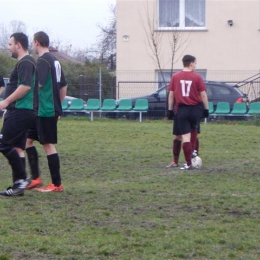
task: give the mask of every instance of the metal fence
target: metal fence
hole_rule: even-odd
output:
[[[136,97],[144,95],[150,94],[158,89],[163,86],[169,83],[170,79],[165,82],[153,80],[155,77],[155,73],[145,71],[139,72],[135,72],[131,71],[128,75],[126,72],[118,72],[117,75],[117,93],[116,91],[117,98],[127,98]],[[260,98],[260,74],[259,70],[253,71],[245,71],[247,70],[239,71],[207,71],[205,80],[211,81],[215,81],[227,83],[231,85],[237,85],[240,91],[247,95],[250,101],[253,101]],[[140,74],[142,74],[142,80],[136,80],[140,78]]]
[[[87,102],[88,98],[96,98],[100,100],[100,104],[102,104],[104,99],[109,98],[117,99],[143,97],[141,96],[149,95],[165,85],[169,84],[169,81],[160,81],[154,80],[156,73],[153,71],[133,71],[129,72],[126,71],[122,72],[117,72],[117,77],[113,76],[102,76],[98,75],[95,77],[90,77],[80,76],[77,84],[73,84],[69,82],[68,89],[68,95],[80,98]],[[248,96],[249,101],[260,101],[260,75],[259,71],[207,71],[206,76],[206,80],[211,81],[223,82],[232,85],[236,85],[239,90]],[[160,104],[155,104],[158,106],[151,117],[149,113],[144,113],[144,118],[155,119],[165,117],[167,108],[166,99],[164,98],[163,104],[160,100]],[[109,116],[116,117],[133,117],[134,114],[127,114],[117,113],[114,115],[110,113]],[[105,113],[95,113],[95,116],[108,116]]]
[[[118,73],[117,79],[115,76],[107,77],[99,77],[99,74],[95,77],[87,77],[83,76],[79,77],[79,82],[75,84],[68,83],[68,95],[80,98],[86,101],[90,98],[97,98],[103,100],[106,98],[112,98],[116,99],[137,97],[150,94],[154,92],[161,87],[169,83],[169,81],[165,82],[153,80],[156,76],[154,71],[145,72],[141,71],[132,71],[128,73],[126,71]],[[206,80],[224,82],[232,85],[236,85],[243,93],[247,95],[250,101],[260,99],[260,75],[259,71],[207,71],[207,76]]]
[[[68,88],[67,95],[82,99],[86,101],[90,98],[97,98],[103,100],[107,98],[112,98],[116,99],[116,77],[114,76],[98,77],[100,76],[92,77],[80,76],[79,78],[79,82],[75,84],[76,83],[71,83],[68,79]]]

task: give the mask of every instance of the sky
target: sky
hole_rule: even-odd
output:
[[[71,44],[73,49],[82,49],[91,48],[97,41],[100,30],[97,26],[98,24],[105,26],[109,23],[109,19],[113,16],[110,10],[110,5],[115,5],[117,0],[1,0],[0,15],[0,25],[9,26],[10,22],[14,20],[21,21],[26,24],[27,28],[26,32],[28,36],[32,38],[33,34],[38,31],[42,30],[48,33],[51,41],[61,41],[62,45]]]

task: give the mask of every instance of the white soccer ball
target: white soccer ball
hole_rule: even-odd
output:
[[[202,160],[199,156],[195,156],[197,157],[192,158],[191,163],[192,161],[192,166],[197,169],[200,169],[202,166]]]

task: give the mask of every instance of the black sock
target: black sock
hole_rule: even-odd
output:
[[[40,174],[39,169],[39,163],[37,150],[35,146],[34,146],[27,148],[26,151],[29,164],[31,176],[32,176],[32,179],[36,179],[39,178]]]
[[[12,149],[2,154],[7,158],[9,163],[11,166],[13,174],[13,179],[14,183],[16,180],[22,179],[26,179],[27,174],[26,173],[24,166],[20,157],[17,151],[13,148]]]
[[[52,180],[52,183],[57,187],[61,185],[60,167],[60,163],[59,156],[56,152],[56,154],[52,154],[47,156],[48,164]]]
[[[23,167],[26,173],[26,162],[25,157],[20,157],[22,162]],[[27,175],[26,178],[28,177]]]
[[[22,162],[23,168],[26,169],[26,162],[25,157],[20,157]]]

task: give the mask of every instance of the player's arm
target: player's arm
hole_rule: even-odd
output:
[[[26,95],[30,90],[32,86],[31,87],[32,78],[34,74],[35,69],[34,64],[29,61],[25,61],[21,62],[18,68],[18,72],[20,79],[20,84],[14,92],[3,100],[4,101],[0,102],[0,110],[4,109],[5,108],[10,104],[16,101]]]
[[[174,92],[172,91],[169,92],[168,101],[168,115],[167,113],[168,120],[173,120],[174,116],[173,108],[174,104]]]
[[[174,92],[173,91],[169,91],[168,102],[168,110],[173,110],[174,103],[173,99],[174,101]]]
[[[60,90],[60,101],[62,102],[64,99],[67,93],[67,82],[66,82],[64,74],[62,69],[61,67],[61,71],[60,86],[61,86],[59,92]]]
[[[0,110],[1,110],[7,107],[10,103],[14,102],[19,99],[23,97],[31,88],[30,86],[20,85],[19,85],[17,89],[9,96],[1,102],[0,103]]]
[[[202,91],[201,93],[200,91],[200,95],[204,106],[204,111],[203,116],[204,118],[208,118],[209,116],[209,111],[208,98],[206,92],[207,91]]]
[[[204,106],[204,109],[207,110],[209,109],[208,103],[208,99],[206,91],[206,87],[204,81],[200,75],[199,78],[199,82],[198,82],[200,95],[202,101]]]
[[[60,101],[62,102],[64,99],[66,95],[67,91],[67,86],[64,86],[60,88]]]
[[[205,107],[203,108],[208,110],[209,109],[208,102],[208,98],[206,92],[207,91],[203,91],[199,93],[201,94],[200,95],[204,106]]]

